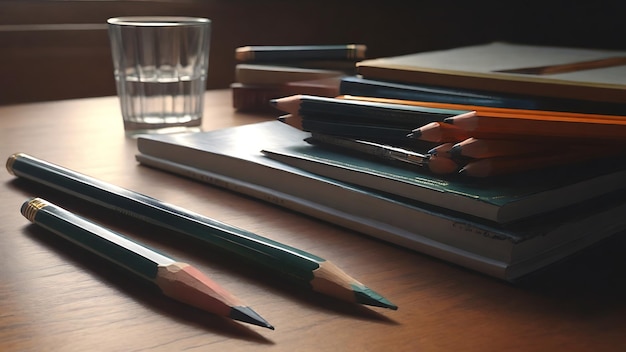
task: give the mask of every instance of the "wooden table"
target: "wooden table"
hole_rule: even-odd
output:
[[[138,165],[134,159],[137,141],[125,137],[116,96],[0,107],[0,155],[5,158],[16,152],[24,152],[86,174],[192,210],[325,257],[399,306],[397,311],[348,305],[292,286],[190,240],[175,241],[169,233],[23,181],[1,171],[0,240],[0,351],[129,351],[150,350],[175,351],[312,351],[624,351],[626,347],[626,240],[623,235],[538,274],[516,286],[250,198]],[[275,331],[235,322],[188,307],[159,294],[97,258],[32,224],[20,215],[19,206],[31,196],[41,196],[194,265],[241,298],[275,326]],[[238,114],[232,111],[229,91],[208,91],[203,129],[212,129],[272,119],[271,115]]]

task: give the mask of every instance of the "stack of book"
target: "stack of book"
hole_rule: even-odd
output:
[[[343,77],[340,92],[346,99],[434,108],[474,111],[474,115],[452,116],[427,126],[417,126],[411,135],[414,139],[443,143],[430,150],[440,158],[447,157],[458,163],[458,171],[470,176],[491,176],[618,154],[624,152],[626,104],[626,91],[619,77],[626,73],[626,53],[614,51],[531,46],[505,43],[492,43],[440,51],[366,60],[357,63],[358,76]],[[315,126],[306,130],[323,133],[327,131]],[[356,135],[355,137],[368,139],[371,135]]]
[[[511,171],[499,176],[459,174],[457,166],[448,164],[446,160],[479,159],[511,147],[503,143],[485,151],[465,141],[476,136],[459,122],[464,119],[470,120],[486,107],[502,109],[522,109],[511,103],[524,101],[543,105],[523,106],[535,114],[551,104],[578,101],[579,109],[550,109],[561,113],[605,115],[601,119],[620,121],[619,111],[607,111],[621,106],[617,101],[583,100],[575,95],[568,96],[490,95],[475,90],[465,93],[451,87],[437,88],[380,80],[386,85],[412,86],[414,91],[427,92],[431,98],[415,100],[404,96],[345,96],[333,98],[301,95],[272,99],[274,107],[285,113],[278,120],[214,131],[176,135],[139,136],[137,160],[143,164],[227,188],[367,234],[498,278],[513,281],[549,265],[626,229],[626,182],[626,158],[620,154],[623,129],[620,122],[611,122],[612,129],[595,129],[598,121],[594,120],[588,130],[597,148],[585,162],[569,162],[554,166],[561,156],[537,168]],[[441,132],[440,125],[453,125],[453,143],[445,150],[442,140],[420,140]],[[561,130],[532,129],[521,134],[525,145],[529,136],[551,139]],[[502,134],[501,142],[519,143],[513,136],[520,133],[516,127]],[[572,144],[577,138],[568,135],[565,127],[562,138]],[[405,63],[393,69],[411,71]],[[429,105],[428,103],[466,105],[458,106]],[[574,83],[560,83],[567,89]],[[583,156],[585,148],[574,150]],[[594,82],[588,89],[600,87]],[[533,150],[545,155],[547,150]],[[361,79],[355,76],[342,81]],[[621,85],[611,83],[615,90]],[[389,99],[404,99],[403,103]]]
[[[494,42],[480,45],[382,58],[364,60],[356,63],[358,75],[345,78],[341,85],[341,94],[485,106],[496,107],[626,115],[626,92],[622,78],[626,73],[626,51],[553,47]]]
[[[272,111],[267,101],[275,98],[295,94],[308,94],[333,97],[339,94],[340,78],[355,74],[356,62],[365,59],[366,45],[357,44],[347,45],[309,45],[287,46],[247,46],[236,48],[235,55],[237,62],[235,69],[235,82],[231,84],[233,96],[233,107],[238,110],[263,112]]]

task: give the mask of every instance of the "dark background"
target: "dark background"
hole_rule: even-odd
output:
[[[0,0],[0,104],[109,95],[116,94],[105,21],[110,17],[126,15],[182,15],[212,18],[213,26],[208,88],[226,88],[234,79],[234,48],[246,45],[336,44],[359,43],[367,44],[369,58],[404,54],[488,42],[496,40],[535,44],[614,49],[626,49],[624,7],[619,1],[526,1],[522,2],[496,1],[399,0],[371,1],[343,0],[160,0],[146,1]]]

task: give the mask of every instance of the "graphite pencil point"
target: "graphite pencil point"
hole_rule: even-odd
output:
[[[361,304],[386,308],[394,310],[399,308],[394,304],[379,294],[368,288],[364,286],[360,285],[353,285],[353,288],[356,301]]]
[[[264,319],[257,313],[249,307],[241,306],[237,306],[235,307],[231,307],[231,311],[229,317],[236,320],[256,325],[268,328],[269,329],[274,330],[275,328]]]
[[[453,157],[458,157],[462,155],[462,146],[457,143],[458,144],[453,145],[448,152]]]
[[[331,262],[327,261],[323,261],[319,263],[319,268],[313,271],[314,276],[311,282],[313,290],[350,302],[379,307],[387,308],[397,310],[398,307],[382,296],[364,285],[347,274]]]
[[[419,128],[414,130],[411,133],[407,134],[407,138],[418,139],[420,138],[422,134]]]

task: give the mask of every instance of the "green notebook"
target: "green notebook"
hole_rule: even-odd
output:
[[[626,198],[623,192],[614,192],[593,201],[584,202],[552,213],[505,225],[405,198],[398,197],[309,172],[272,159],[261,153],[262,149],[279,149],[310,146],[304,141],[310,134],[276,120],[198,133],[139,136],[137,160],[142,164],[224,188],[298,212],[389,242],[502,279],[512,280],[559,260],[626,228]]]
[[[436,206],[501,223],[506,223],[545,213],[624,188],[626,184],[626,163],[624,159],[597,160],[580,165],[546,169],[503,177],[479,179],[458,175],[450,176],[437,176],[418,166],[413,167],[397,166],[384,161],[311,144],[302,143],[295,145],[284,145],[264,149],[263,153],[271,158],[292,166],[320,175],[367,188],[415,200]]]

